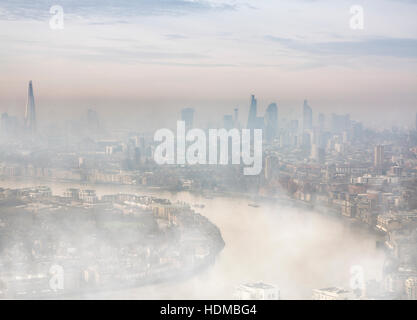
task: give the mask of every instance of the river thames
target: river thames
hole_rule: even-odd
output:
[[[244,197],[214,197],[209,199],[186,192],[173,193],[156,190],[140,189],[134,186],[85,185],[25,179],[27,180],[0,180],[0,188],[18,188],[42,185],[49,186],[55,194],[62,195],[67,188],[95,189],[98,196],[122,192],[156,196],[174,201],[180,200],[191,204],[205,204],[204,208],[194,209],[207,217],[219,227],[226,245],[214,264],[200,273],[188,279],[130,289],[84,295],[77,298],[100,299],[233,299],[234,289],[240,284],[247,282],[263,281],[277,286],[280,290],[282,299],[311,299],[312,289],[336,286],[350,288],[352,266],[362,266],[365,280],[381,279],[384,262],[384,252],[376,247],[376,236],[364,228],[354,227],[342,219],[331,215],[269,201],[260,204],[259,208],[248,206],[251,201]]]

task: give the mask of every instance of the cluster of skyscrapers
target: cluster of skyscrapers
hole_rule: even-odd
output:
[[[271,103],[267,109],[264,117],[257,117],[257,100],[254,95],[252,95],[247,125],[247,129],[263,129],[265,133],[265,137],[266,141],[271,142],[277,137],[278,131],[278,108],[276,103]]]

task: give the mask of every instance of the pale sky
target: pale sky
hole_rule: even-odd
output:
[[[39,117],[44,120],[76,116],[89,107],[95,108],[105,117],[121,120],[125,115],[144,126],[152,123],[161,126],[165,124],[163,115],[174,118],[182,107],[193,107],[197,110],[196,117],[203,121],[219,120],[224,113],[231,113],[236,106],[240,107],[243,123],[247,114],[250,94],[257,94],[261,116],[269,103],[277,101],[281,114],[297,115],[304,99],[308,99],[315,112],[350,112],[353,118],[363,119],[369,123],[387,122],[412,124],[417,110],[417,0],[369,0],[365,1],[325,0],[239,0],[217,1],[181,0],[103,1],[96,0],[70,1],[32,1],[0,0],[0,111],[22,116],[26,99],[27,82],[33,80]],[[51,16],[49,10],[52,5],[62,5],[64,12],[64,29],[52,30],[49,24]],[[350,23],[352,5],[361,5],[364,10],[364,30],[351,30]]]

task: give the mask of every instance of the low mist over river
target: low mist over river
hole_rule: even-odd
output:
[[[352,266],[361,265],[365,272],[365,280],[380,279],[384,262],[384,253],[376,248],[376,237],[364,229],[350,226],[346,221],[332,216],[270,202],[264,203],[258,208],[248,206],[249,200],[245,198],[234,198],[218,197],[208,199],[185,192],[175,194],[159,191],[149,191],[130,186],[89,186],[66,183],[42,182],[51,188],[54,194],[61,194],[68,188],[73,187],[85,189],[96,189],[98,196],[120,192],[145,194],[168,198],[173,201],[179,200],[194,204],[204,204],[205,208],[196,210],[207,217],[220,228],[226,245],[213,266],[187,280],[153,285],[134,289],[85,295],[77,298],[129,299],[232,299],[235,287],[246,282],[263,281],[277,286],[280,290],[282,299],[311,299],[312,289],[333,286],[350,287],[350,270]],[[0,187],[9,188],[18,188],[39,185],[39,181],[0,180]]]

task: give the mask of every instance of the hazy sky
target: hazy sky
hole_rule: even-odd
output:
[[[44,0],[36,1],[0,0],[0,111],[23,116],[28,80],[33,80],[39,117],[43,119],[52,119],[56,116],[76,116],[87,107],[94,107],[105,117],[114,116],[118,119],[131,114],[130,120],[165,125],[161,115],[177,116],[180,108],[190,106],[197,109],[197,118],[206,121],[217,120],[237,106],[241,109],[242,119],[246,118],[250,93],[258,95],[262,114],[270,102],[277,101],[282,114],[299,115],[303,99],[308,98],[314,111],[333,112],[350,112],[353,118],[362,118],[370,122],[380,121],[381,115],[390,120],[411,123],[417,110],[417,0],[369,0],[365,1],[325,0],[205,0],[172,0],[112,1],[94,0],[72,1]],[[351,5],[362,5],[364,10],[364,30],[352,30],[349,26]],[[51,30],[49,23],[51,16],[49,10],[52,5],[61,5],[64,10],[64,30]]]

